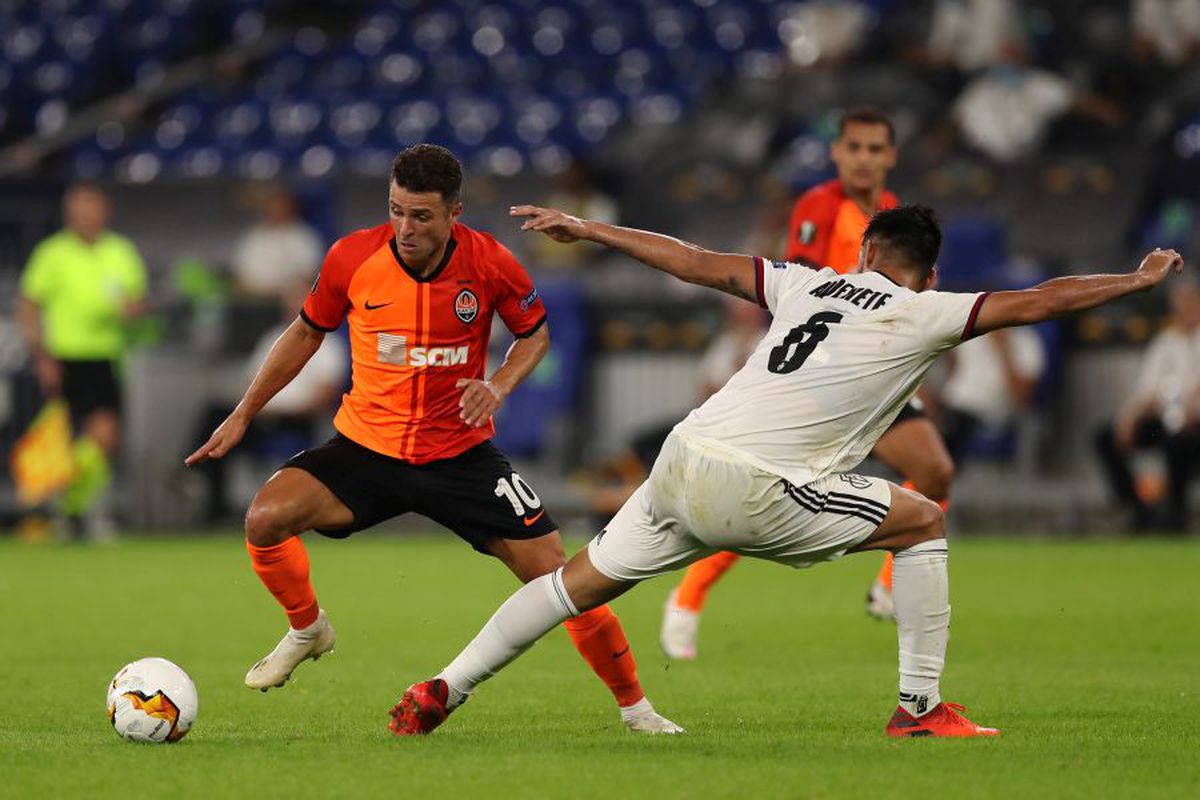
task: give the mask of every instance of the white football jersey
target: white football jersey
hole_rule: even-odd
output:
[[[728,383],[676,427],[684,435],[732,453],[758,467],[800,486],[834,473],[850,471],[863,460],[925,378],[937,356],[971,336],[973,324],[986,293],[912,292],[877,271],[842,275],[829,268],[817,271],[802,265],[755,258],[757,301],[775,315],[771,326],[746,363]]]

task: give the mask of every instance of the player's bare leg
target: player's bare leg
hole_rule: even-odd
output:
[[[619,706],[622,720],[628,730],[644,733],[678,733],[681,728],[656,712],[647,698],[637,678],[636,665],[630,646],[616,614],[604,603],[564,619],[564,626],[580,654],[612,692]],[[567,562],[559,534],[554,532],[532,540],[491,539],[488,547],[524,584],[559,570]],[[458,693],[446,686],[446,697],[440,697],[431,680],[412,687],[393,710],[393,721],[388,727],[398,734],[426,733],[442,721],[450,711],[466,699],[466,693]],[[409,730],[420,715],[417,709],[422,709],[427,725],[423,730]]]
[[[939,685],[948,640],[950,613],[944,516],[938,505],[915,492],[891,484],[891,507],[882,525],[852,552],[876,549],[891,551],[895,557],[894,591],[899,650],[899,704],[886,728],[888,736],[977,736],[998,734],[995,729],[975,725],[960,714],[962,707],[942,702]]]
[[[940,434],[930,420],[924,417],[914,417],[892,426],[873,447],[872,455],[906,478],[905,488],[913,489],[946,509],[955,466]],[[868,613],[878,619],[890,619],[894,618],[893,587],[893,555],[888,551],[877,576],[867,594],[866,607]]]
[[[285,468],[275,473],[259,491],[252,502],[245,519],[246,545],[255,571],[286,612],[290,623],[289,630],[274,649],[251,667],[245,678],[247,687],[263,690],[283,686],[297,665],[307,659],[317,659],[334,648],[336,634],[318,604],[309,577],[309,560],[299,535],[310,528],[335,529],[353,524],[353,513],[316,478],[304,470]]]
[[[585,548],[574,555],[566,566],[530,581],[503,604],[464,650],[435,678],[410,686],[394,710],[389,728],[398,735],[417,735],[429,733],[441,723],[452,710],[466,700],[477,685],[495,674],[557,625],[601,607],[637,584],[615,581],[602,574],[592,565]],[[673,730],[657,731],[664,733],[683,732],[675,725]]]

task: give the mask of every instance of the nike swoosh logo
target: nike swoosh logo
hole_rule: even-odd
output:
[[[630,651],[630,647],[628,644],[624,649],[619,652],[612,654],[612,658],[615,659],[619,658]]]
[[[392,302],[385,303],[373,305],[368,301],[365,305],[365,310],[375,310],[392,304]]]
[[[524,525],[528,527],[535,523],[546,513],[544,509],[532,518],[523,518]]]

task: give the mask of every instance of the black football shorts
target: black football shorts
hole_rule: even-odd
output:
[[[382,455],[338,434],[324,444],[297,454],[284,465],[311,473],[354,513],[354,522],[350,527],[317,532],[333,538],[342,538],[408,512],[420,514],[450,529],[480,552],[487,553],[488,539],[533,539],[552,532],[558,528],[531,487],[514,470],[500,450],[489,440],[453,457],[419,465]]]
[[[62,366],[62,396],[67,402],[67,409],[71,416],[71,426],[78,435],[86,419],[98,411],[109,411],[119,415],[121,411],[121,386],[112,362],[107,360],[95,361],[64,361],[59,362]]]
[[[889,431],[908,421],[915,419],[929,419],[924,409],[924,403],[914,395],[904,406],[888,428]]]

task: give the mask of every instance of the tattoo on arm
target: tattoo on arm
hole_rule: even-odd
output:
[[[735,275],[731,275],[726,278],[715,283],[713,287],[730,294],[743,299],[754,301],[756,299],[740,285]]]

